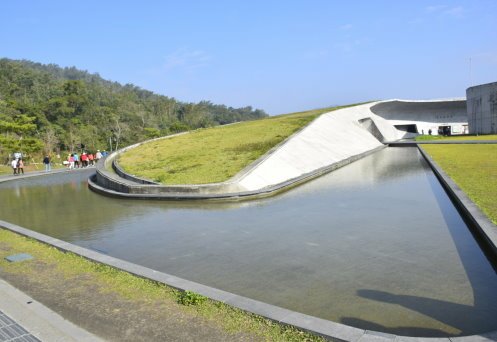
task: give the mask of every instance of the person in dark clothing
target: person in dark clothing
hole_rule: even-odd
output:
[[[21,171],[23,175],[24,173],[24,169],[23,171],[24,165],[22,158],[21,157],[18,161],[17,166],[17,170],[18,174],[21,174]]]
[[[46,155],[43,160],[43,164],[45,165],[45,172],[47,172],[51,171],[51,167],[50,158],[48,155]]]

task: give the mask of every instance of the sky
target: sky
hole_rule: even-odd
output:
[[[124,84],[128,83],[186,102],[208,101],[234,107],[253,106],[273,115],[298,111],[382,99],[425,99],[463,97],[468,86],[497,81],[497,0],[442,1],[338,1],[330,0],[272,1],[268,0],[194,1],[92,1],[35,1],[17,0],[0,2],[0,57],[29,60],[42,63],[54,63],[64,67],[73,66]]]

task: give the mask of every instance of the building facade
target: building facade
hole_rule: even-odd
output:
[[[497,82],[491,83],[471,87],[466,90],[467,104],[467,110],[469,130],[469,134],[497,134]]]

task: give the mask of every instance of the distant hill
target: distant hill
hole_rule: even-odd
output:
[[[87,150],[110,149],[110,143],[116,148],[150,138],[187,130],[267,117],[265,111],[250,107],[236,108],[213,104],[207,100],[196,103],[186,103],[142,89],[131,84],[124,85],[103,79],[97,74],[93,74],[71,67],[62,68],[54,64],[46,65],[24,60],[14,60],[3,58],[0,62],[0,154],[10,153],[14,150],[22,149],[29,153],[37,151],[52,152],[60,149],[72,151],[79,150],[82,143]]]

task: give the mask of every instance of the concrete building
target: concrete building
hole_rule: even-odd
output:
[[[466,90],[467,104],[467,112],[469,128],[469,134],[497,134],[497,82],[493,83],[490,83],[471,87]]]
[[[393,100],[381,102],[371,107],[372,112],[386,120],[397,129],[406,133],[403,137],[408,138],[414,137],[421,133],[427,135],[431,132],[432,135],[456,135],[468,133],[468,120],[465,99],[447,99],[445,100],[417,101],[411,100],[407,101],[399,100]]]

